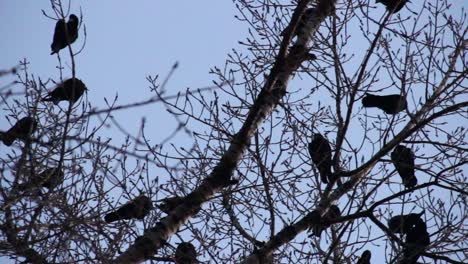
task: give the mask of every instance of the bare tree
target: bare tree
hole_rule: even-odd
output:
[[[357,263],[366,249],[372,253],[371,263],[467,263],[466,167],[468,155],[465,135],[467,115],[467,30],[466,11],[452,12],[450,2],[443,0],[408,3],[400,9],[384,0],[385,6],[367,1],[300,0],[291,2],[268,0],[236,0],[237,18],[249,26],[251,36],[240,42],[244,49],[230,53],[224,66],[212,68],[215,86],[189,90],[173,95],[167,94],[166,85],[177,64],[163,81],[148,75],[153,95],[147,100],[126,105],[111,100],[107,109],[95,109],[85,96],[76,103],[53,104],[41,100],[52,82],[33,78],[28,71],[28,61],[23,61],[16,73],[24,93],[12,93],[9,86],[1,90],[2,105],[12,125],[23,116],[38,119],[39,126],[1,155],[1,236],[0,253],[34,263],[123,263],[160,262],[193,263],[194,247],[199,262],[217,263]],[[163,104],[179,126],[162,142],[152,143],[143,118],[139,135],[133,135],[111,116],[148,104]],[[126,138],[121,146],[101,133],[106,125],[114,126]],[[75,57],[80,54],[69,46],[59,52],[59,58],[70,57],[72,77],[87,80],[75,74]],[[310,149],[309,145],[316,134],[321,134],[331,147],[331,156],[327,148]],[[42,185],[56,173],[42,173],[51,167],[63,172],[63,183]],[[57,19],[65,19],[68,14],[61,2],[52,1]],[[177,137],[190,137],[191,146],[175,145]],[[154,205],[140,202],[142,195],[148,197]],[[116,220],[104,221],[105,215],[111,212]],[[85,28],[80,15],[79,38]],[[329,174],[326,183],[321,178],[321,173]],[[387,8],[382,16],[374,11]]]

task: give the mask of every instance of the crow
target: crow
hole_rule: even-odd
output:
[[[330,179],[331,182],[331,178],[332,174],[331,172],[332,162],[332,157],[331,148],[329,143],[327,139],[320,134],[315,134],[313,137],[312,142],[308,144],[308,150],[312,160],[315,165],[319,171],[321,179],[323,183],[327,184]]]
[[[430,237],[427,231],[427,225],[422,221],[417,223],[412,227],[408,231],[406,235],[406,239],[403,251],[403,256],[402,260],[399,264],[416,264],[418,259],[427,246],[430,244]]]
[[[390,230],[394,233],[402,233],[406,234],[416,225],[422,223],[424,223],[421,217],[424,213],[424,209],[421,213],[413,213],[405,215],[399,215],[391,218],[388,222],[388,226]]]
[[[33,118],[28,116],[21,119],[16,122],[8,131],[4,132],[0,132],[0,140],[7,146],[11,146],[16,139],[18,139],[26,141],[29,139],[31,134],[34,133],[37,128],[37,121]]]
[[[88,90],[86,86],[80,79],[76,78],[71,78],[66,80],[62,83],[58,85],[55,89],[48,93],[48,95],[41,100],[44,101],[51,101],[55,104],[57,104],[61,101],[68,101],[73,104],[83,95],[84,91]]]
[[[328,211],[320,219],[320,224],[315,226],[312,230],[312,234],[318,237],[320,237],[323,230],[324,230],[328,228],[333,224],[330,222],[337,220],[340,216],[341,218],[341,213],[339,207],[335,205],[331,205]]]
[[[405,97],[398,94],[386,95],[382,96],[366,93],[364,98],[362,99],[362,103],[364,107],[368,108],[369,107],[376,107],[382,110],[387,114],[391,114],[394,115],[406,109],[407,103]]]
[[[362,254],[360,258],[359,259],[356,264],[370,264],[371,255],[371,251],[367,250],[365,250]]]
[[[381,3],[386,6],[386,8],[388,12],[397,13],[402,9],[409,0],[376,0],[376,3]]]
[[[111,223],[115,221],[122,220],[134,219],[134,218],[142,220],[149,212],[153,207],[151,201],[148,197],[144,195],[140,195],[131,201],[122,206],[117,210],[106,215],[104,220],[108,223]]]
[[[176,250],[174,259],[176,264],[193,264],[198,263],[197,258],[197,253],[194,246],[191,243],[187,242],[183,242],[178,245],[178,246]]]
[[[391,154],[391,159],[398,173],[402,179],[403,185],[407,188],[414,187],[417,183],[417,179],[415,176],[415,159],[412,150],[401,145],[398,145]]]
[[[53,39],[51,46],[51,51],[52,49],[51,55],[57,53],[68,45],[73,43],[78,37],[78,25],[79,21],[77,16],[72,13],[69,17],[69,21],[66,23],[64,19],[59,19],[56,23]]]

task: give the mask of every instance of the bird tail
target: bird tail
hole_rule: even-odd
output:
[[[13,143],[15,139],[15,138],[10,135],[6,132],[1,132],[0,130],[0,140],[7,146],[11,146]]]
[[[119,214],[116,212],[112,212],[108,214],[106,214],[105,219],[106,222],[109,223],[110,223],[120,220]]]

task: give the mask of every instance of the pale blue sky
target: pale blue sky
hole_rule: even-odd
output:
[[[89,88],[88,97],[93,106],[104,107],[104,97],[112,99],[118,92],[120,104],[146,99],[150,96],[146,76],[160,74],[161,80],[167,74],[174,63],[178,60],[179,66],[168,86],[168,94],[173,94],[188,87],[193,88],[209,86],[213,77],[208,74],[210,67],[223,65],[227,54],[231,49],[239,47],[237,42],[246,36],[246,25],[234,19],[235,9],[232,2],[212,0],[207,1],[124,1],[73,1],[71,9],[73,13],[79,14],[80,6],[83,11],[87,32],[86,48],[76,58],[77,76],[83,80]],[[29,72],[43,79],[51,78],[58,80],[59,76],[57,56],[49,54],[55,22],[43,16],[41,10],[52,13],[49,1],[19,1],[8,0],[0,2],[0,31],[4,37],[0,43],[1,56],[0,69],[9,69],[25,57],[30,61]],[[161,131],[161,118],[170,118],[161,107],[153,106],[127,111],[122,111],[116,116],[119,121],[135,122],[131,132],[138,132],[140,118],[146,116],[149,131]],[[80,28],[79,39],[72,45],[75,51],[80,48],[84,40],[83,28]],[[0,87],[13,80],[12,76],[0,79]],[[9,127],[3,115],[0,119],[0,128]],[[66,68],[64,77],[71,77],[71,71]],[[68,58],[68,54],[61,50],[62,58]],[[16,85],[14,90],[21,91],[22,87]],[[168,135],[162,134],[161,139]],[[53,88],[52,84],[46,88]]]
[[[237,42],[247,37],[247,24],[236,21],[233,16],[238,13],[231,1],[208,0],[200,1],[136,1],[97,0],[99,1],[74,1],[71,8],[73,13],[78,15],[81,6],[87,31],[86,48],[76,57],[77,69],[77,77],[82,79],[89,88],[88,97],[93,107],[105,108],[104,97],[111,99],[118,93],[120,104],[146,99],[150,96],[146,76],[159,74],[163,79],[175,62],[179,61],[179,67],[167,86],[169,95],[190,88],[206,87],[212,84],[213,76],[208,74],[210,67],[223,65],[228,53],[234,48],[241,49]],[[11,68],[24,58],[30,60],[29,72],[42,79],[52,78],[58,80],[59,76],[57,56],[49,54],[55,22],[43,16],[41,8],[52,15],[49,1],[34,1],[0,0],[0,31],[2,38],[0,42],[0,70]],[[157,143],[173,131],[166,124],[174,124],[172,117],[158,104],[129,111],[120,111],[115,116],[119,122],[124,122],[130,133],[137,134],[141,117],[148,117],[146,130],[151,132],[152,143]],[[83,29],[81,27],[79,39],[72,45],[75,51],[81,47],[84,39]],[[114,145],[123,138],[121,134],[112,132],[107,135],[114,138]],[[455,0],[453,10],[460,10],[460,6],[466,6],[463,0]],[[0,130],[9,127],[2,113],[0,117]],[[0,79],[0,87],[13,80],[11,76]],[[375,17],[379,17],[385,10],[380,6],[376,11]],[[71,77],[71,71],[65,68],[65,77]],[[22,87],[16,85],[13,90],[22,91]],[[68,54],[62,50],[62,57],[66,58]],[[403,15],[409,11],[402,10]],[[358,44],[354,48],[362,48]]]

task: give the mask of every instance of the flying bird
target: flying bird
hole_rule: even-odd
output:
[[[52,49],[51,55],[59,52],[60,50],[75,42],[78,36],[78,25],[79,21],[77,16],[72,13],[69,17],[69,21],[67,22],[63,19],[58,20],[56,23],[53,39],[51,46],[51,51]]]
[[[48,93],[48,95],[41,100],[44,101],[51,101],[55,104],[57,104],[61,101],[68,101],[73,104],[81,97],[86,90],[88,90],[86,86],[80,79],[76,78],[71,78],[66,80],[62,83],[58,85],[55,89]]]
[[[326,184],[330,180],[332,173],[331,174],[332,161],[332,157],[331,148],[329,143],[327,139],[320,134],[315,134],[313,137],[312,142],[308,144],[308,150],[312,160],[315,165],[319,171],[322,182]]]
[[[178,245],[178,246],[176,250],[174,259],[176,264],[193,264],[198,263],[197,258],[196,260],[197,254],[195,248],[191,243],[187,242],[183,242]]]
[[[371,255],[371,251],[367,250],[365,250],[362,254],[360,258],[359,259],[356,264],[370,264]]]
[[[31,134],[34,133],[37,128],[37,122],[34,118],[30,117],[24,117],[15,123],[8,131],[4,132],[0,132],[0,140],[7,146],[11,146],[16,139],[24,140],[25,141],[29,139]]]
[[[413,152],[408,148],[401,145],[398,145],[391,154],[391,159],[398,173],[402,179],[403,185],[407,188],[414,187],[417,183],[417,179],[415,176],[415,160]]]
[[[104,220],[108,223],[111,223],[115,221],[122,220],[134,219],[134,218],[142,220],[149,212],[153,207],[151,201],[148,197],[144,195],[140,195],[131,201],[122,206],[117,210],[106,215]]]
[[[400,11],[405,5],[409,0],[376,0],[376,3],[381,3],[386,6],[387,11],[390,12],[396,13]]]
[[[364,107],[368,108],[369,107],[376,107],[382,110],[387,114],[391,114],[394,115],[406,109],[407,103],[405,97],[398,94],[386,95],[383,96],[366,93],[364,98],[362,99],[362,103]]]

